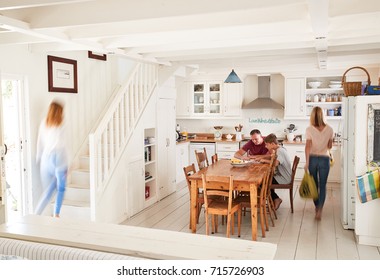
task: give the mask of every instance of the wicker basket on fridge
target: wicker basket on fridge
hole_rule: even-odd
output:
[[[360,69],[364,71],[367,75],[368,79],[367,81],[367,85],[371,85],[370,76],[368,72],[365,68],[357,66],[356,67],[352,67],[346,70],[343,75],[342,79],[342,83],[345,96],[354,96],[361,95],[362,91],[362,82],[346,82],[346,75],[350,70],[355,69]]]

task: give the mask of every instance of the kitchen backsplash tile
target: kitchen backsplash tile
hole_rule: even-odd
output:
[[[182,128],[186,128],[190,132],[214,133],[214,126],[223,126],[222,133],[226,134],[231,133],[235,133],[235,126],[239,124],[243,124],[242,132],[245,137],[249,137],[249,134],[252,129],[259,129],[263,135],[274,133],[280,137],[285,137],[286,133],[283,130],[293,123],[297,128],[296,134],[304,135],[306,129],[309,125],[309,120],[283,120],[283,110],[266,110],[244,110],[242,119],[178,119],[177,122]],[[335,132],[340,132],[342,129],[342,120],[328,120],[329,126],[330,124]]]

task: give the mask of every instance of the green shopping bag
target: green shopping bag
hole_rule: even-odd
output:
[[[309,172],[305,172],[304,176],[301,182],[300,188],[299,189],[299,193],[302,198],[308,199],[312,199],[314,200],[318,198],[318,193],[315,182],[313,177]]]

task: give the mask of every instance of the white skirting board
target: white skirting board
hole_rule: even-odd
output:
[[[194,234],[129,226],[88,222],[83,222],[67,219],[31,215],[24,217],[17,221],[0,225],[0,237],[10,238],[86,249],[125,255],[139,258],[158,259],[202,259],[207,260],[228,259],[247,260],[251,259],[262,260],[273,259],[278,245],[270,243]]]
[[[380,245],[380,238],[378,237],[369,236],[361,235],[356,235],[357,243],[362,245],[375,246],[379,247]]]

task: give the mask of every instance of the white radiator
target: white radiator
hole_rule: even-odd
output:
[[[7,238],[0,238],[0,255],[15,256],[31,260],[136,260],[140,258],[131,257],[131,256],[103,252],[70,247],[26,241]]]

